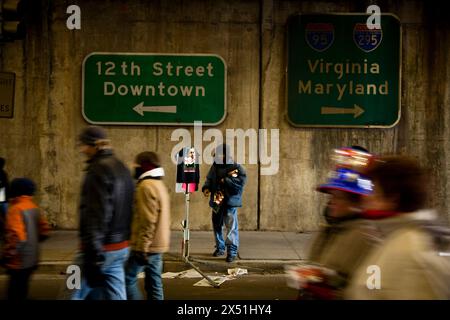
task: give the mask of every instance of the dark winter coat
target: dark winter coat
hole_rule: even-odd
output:
[[[210,207],[214,207],[214,193],[221,190],[225,196],[224,202],[229,207],[242,207],[242,194],[247,178],[245,169],[242,165],[235,163],[222,165],[214,163],[211,167],[209,171],[201,191],[208,189],[211,193],[209,203]],[[230,177],[227,173],[236,169],[238,170],[238,177]],[[222,178],[224,182],[221,182]]]
[[[130,239],[134,185],[130,172],[123,163],[114,156],[112,150],[107,149],[98,151],[96,155],[88,161],[85,178],[82,184],[81,197],[79,209],[80,211],[80,234],[82,249],[88,259],[101,260],[103,250],[105,249],[105,245],[109,245],[126,242]]]

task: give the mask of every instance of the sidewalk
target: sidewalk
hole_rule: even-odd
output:
[[[238,267],[245,268],[251,271],[263,273],[268,272],[282,272],[286,264],[294,264],[305,258],[308,245],[313,233],[278,232],[264,231],[240,231],[240,240],[239,259],[232,263],[225,263],[225,257],[211,257],[214,250],[214,243],[212,231],[190,231],[190,260],[197,266],[205,271],[223,271],[228,268]],[[67,266],[73,263],[73,259],[77,251],[78,245],[78,231],[53,231],[49,239],[41,245],[41,261],[38,273],[65,274]],[[192,268],[182,260],[182,251],[183,233],[179,229],[171,232],[171,248],[165,255],[164,272],[170,271],[175,272]],[[1,274],[5,270],[0,270]]]

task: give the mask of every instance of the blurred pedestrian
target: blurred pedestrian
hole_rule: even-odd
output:
[[[329,211],[329,204],[328,202],[324,209],[323,214],[324,217],[327,223],[333,223],[334,218],[330,216]],[[354,150],[354,152],[360,152],[363,154],[371,155],[370,154],[370,152],[365,148],[361,146],[358,145],[354,145],[349,148],[350,150]],[[333,162],[333,165],[338,165],[337,163]]]
[[[374,185],[374,192],[366,198],[364,217],[372,221],[376,226],[381,244],[374,248],[357,270],[354,277],[345,294],[348,299],[449,299],[450,265],[447,258],[440,256],[434,241],[435,235],[425,227],[437,219],[435,211],[425,209],[429,187],[426,173],[414,159],[398,156],[380,158],[370,167],[367,173]]]
[[[127,297],[130,300],[142,300],[142,295],[137,282],[139,273],[145,271],[145,288],[148,300],[163,300],[164,296],[163,285],[161,277],[163,266],[163,254],[169,250],[170,242],[170,200],[166,185],[163,181],[164,174],[164,170],[161,166],[159,156],[153,152],[144,152],[137,155],[135,173],[134,177],[138,180],[135,195],[135,205],[132,225],[131,248],[131,254],[126,267],[126,275]]]
[[[6,162],[4,158],[0,157],[0,241],[1,243],[4,239],[4,234],[5,218],[7,210],[8,204],[8,199],[9,185],[8,176],[5,170],[4,171],[5,162]]]
[[[7,212],[5,229],[6,231],[3,259],[3,265],[7,268],[9,276],[8,299],[13,300],[25,300],[27,297],[30,278],[34,270],[37,268],[39,260],[39,242],[48,238],[49,227],[46,219],[32,199],[35,193],[36,187],[33,181],[26,178],[18,178],[11,181],[10,192],[10,198],[11,204]]]
[[[102,128],[95,126],[90,126],[82,131],[78,138],[81,153],[88,157],[86,172],[82,185],[79,210],[80,214],[80,229],[81,251],[79,257],[82,273],[81,289],[74,291],[72,299],[86,299],[89,295],[91,299],[126,300],[124,264],[127,260],[129,252],[130,227],[131,223],[134,186],[130,172],[124,164],[116,158],[106,134]]]
[[[342,298],[342,293],[352,276],[355,270],[362,261],[372,244],[368,236],[371,227],[361,218],[362,208],[362,200],[372,192],[371,183],[362,173],[372,157],[369,153],[352,148],[342,148],[334,150],[332,158],[334,159],[333,164],[334,169],[328,182],[318,187],[318,191],[329,194],[330,198],[327,206],[326,215],[327,224],[318,232],[312,243],[307,261],[299,270],[300,274],[314,274],[312,281],[306,281],[300,291],[299,299],[337,299]],[[355,159],[360,159],[360,163],[355,163]]]
[[[212,220],[215,242],[215,250],[213,254],[216,257],[225,255],[225,249],[227,252],[226,262],[233,262],[238,255],[239,239],[237,208],[242,206],[242,193],[247,179],[246,172],[243,166],[237,163],[232,159],[229,145],[223,144],[216,148],[214,156],[214,162],[207,175],[206,180],[202,188],[205,197],[209,197],[209,204],[212,209]],[[226,240],[223,239],[223,231],[224,225],[226,228]]]

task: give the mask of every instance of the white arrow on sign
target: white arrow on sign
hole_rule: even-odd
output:
[[[144,112],[149,112],[168,113],[176,113],[177,111],[177,106],[144,106],[144,102],[142,102],[133,107],[133,110],[142,116],[144,116]]]
[[[353,114],[353,117],[356,118],[363,114],[366,111],[356,104],[355,103],[353,108],[328,107],[322,107],[321,110],[321,114]]]

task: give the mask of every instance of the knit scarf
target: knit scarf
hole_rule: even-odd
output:
[[[367,210],[362,213],[362,217],[366,219],[373,220],[378,220],[387,218],[395,216],[400,214],[400,212],[394,211],[374,210]]]

